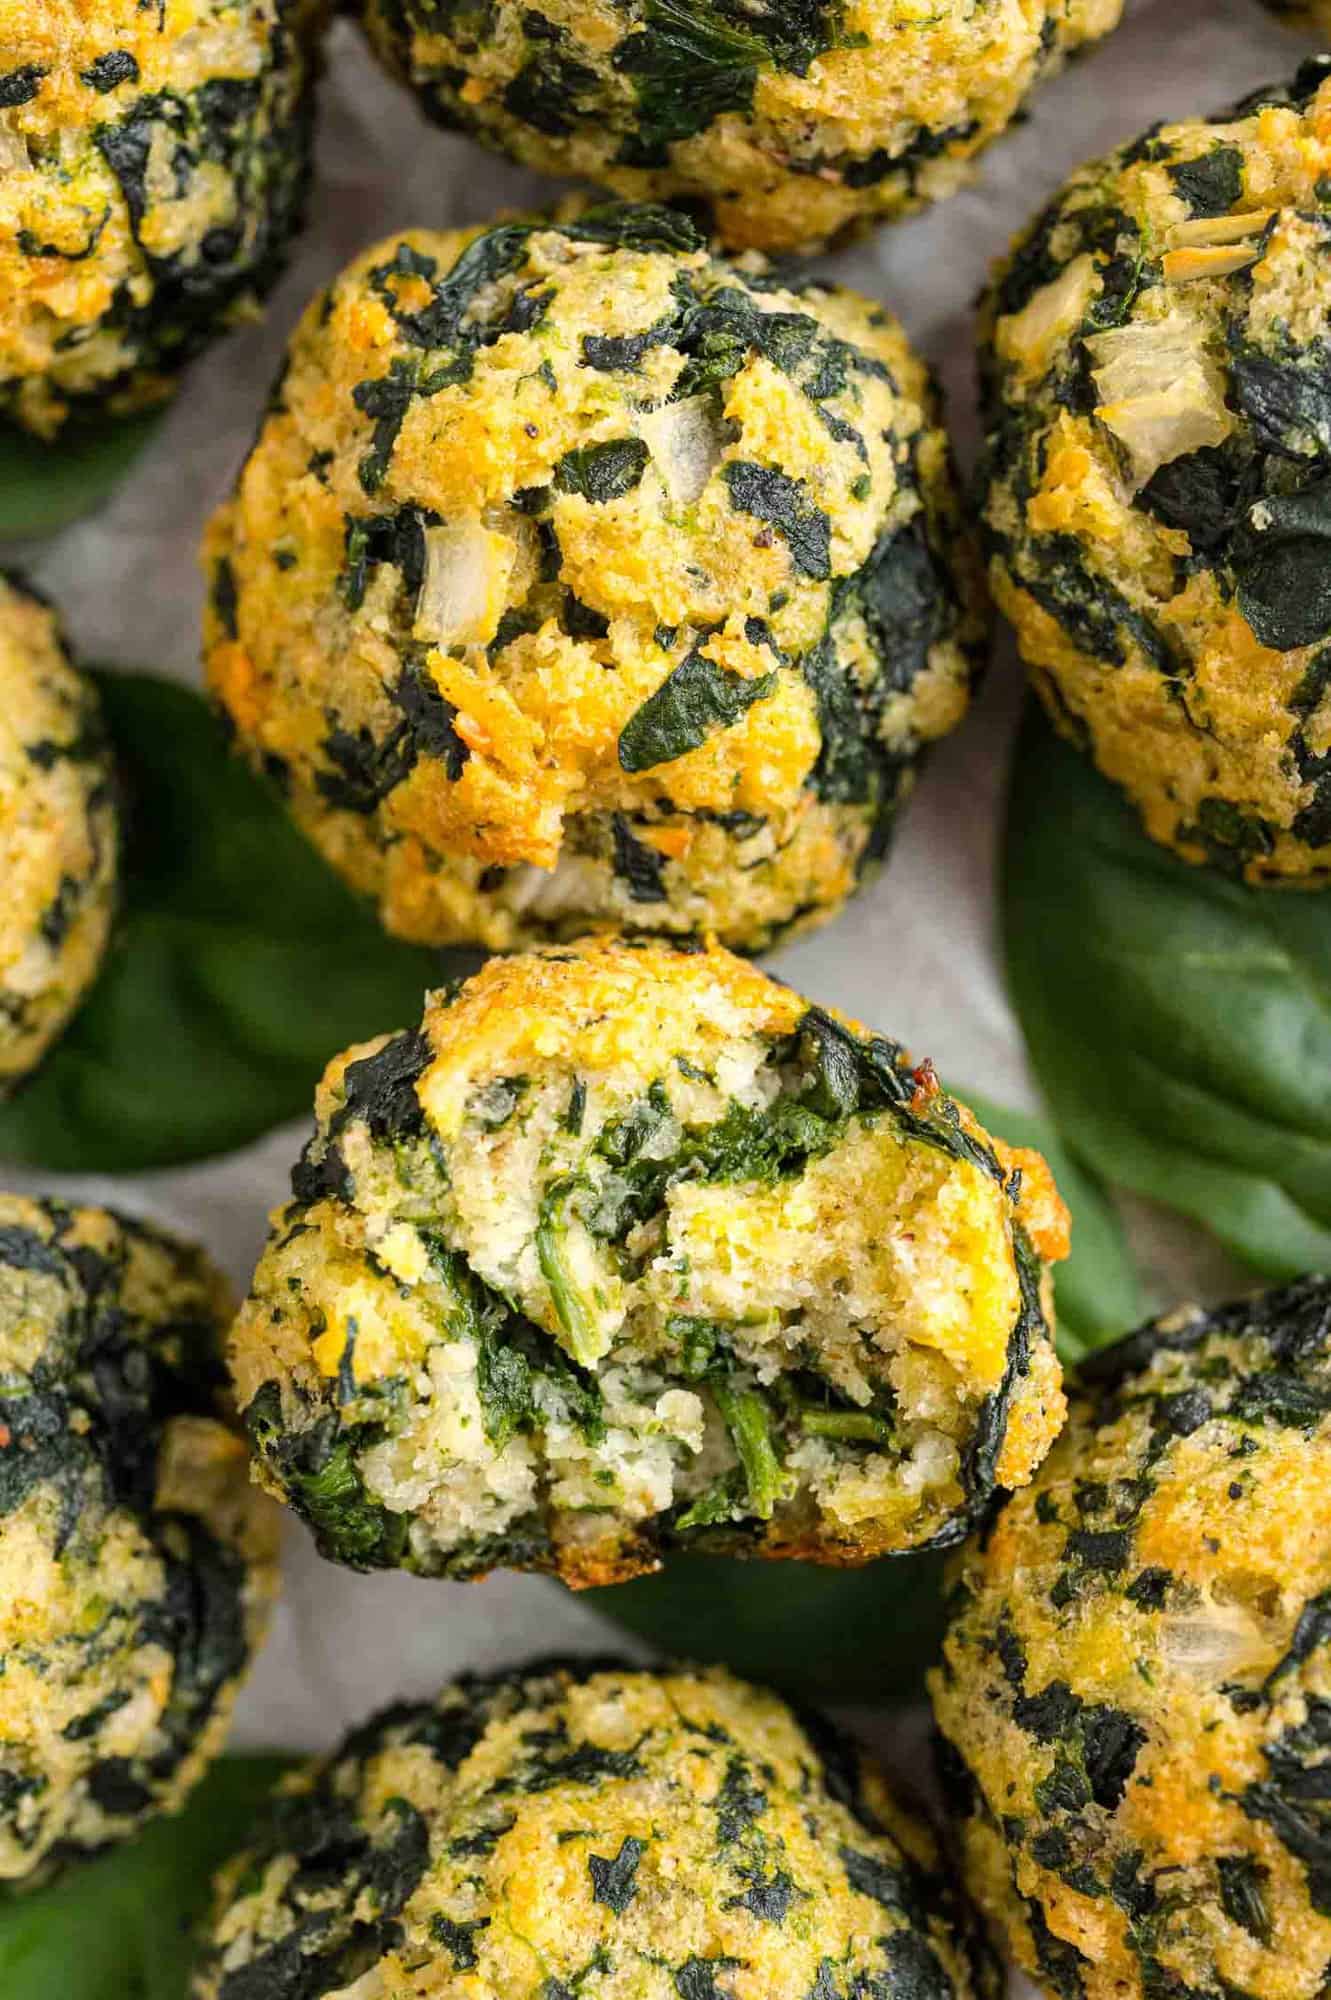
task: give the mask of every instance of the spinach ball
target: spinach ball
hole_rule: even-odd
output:
[[[688,1548],[847,1565],[958,1540],[1000,1487],[1027,1482],[1057,1432],[1064,1410],[1041,1259],[1066,1255],[1066,1214],[1038,1153],[1009,1154],[896,1045],[831,1016],[726,952],[654,942],[594,942],[490,963],[457,991],[431,995],[422,1026],[348,1051],[328,1068],[316,1101],[316,1125],[231,1336],[230,1363],[263,1483],[310,1522],[326,1555],[348,1565],[465,1578],[499,1565],[554,1572],[577,1588],[657,1569],[665,1552]]]
[[[73,415],[120,414],[163,401],[185,361],[227,322],[251,310],[276,276],[300,213],[308,169],[314,0],[77,0],[5,0],[0,9],[0,415],[49,438]]]
[[[1263,91],[1220,117],[1165,126],[1076,174],[1022,240],[990,293],[984,320],[987,421],[983,516],[991,582],[1053,721],[1124,791],[1155,841],[1251,882],[1325,883],[1331,870],[1331,559],[1331,57],[1307,63],[1289,87]]]
[[[61,1863],[127,1839],[149,1818],[177,1810],[221,1746],[238,1684],[260,1639],[276,1581],[276,1514],[250,1485],[244,1442],[225,1422],[220,1338],[229,1303],[225,1282],[198,1249],[104,1210],[5,1196],[0,1197],[0,1839],[0,1894],[42,1881]]]
[[[1226,1995],[1247,2000],[1319,2000],[1331,1958],[1331,1761],[1331,1282],[1319,1277],[1209,1313],[1180,1310],[1082,1365],[1068,1426],[1029,1489],[1009,1499],[991,1530],[958,1558],[950,1580],[950,1627],[931,1688],[971,1891],[1013,1956],[1049,1991],[1070,2000],[1138,2000]]]
[[[0,1097],[32,1071],[66,1024],[94,979],[107,943],[115,903],[117,834],[112,761],[95,688],[67,656],[56,614],[24,585],[0,571],[0,924]]]
[[[444,8],[434,0],[363,0],[366,31],[387,65],[415,89],[428,115],[545,172],[579,176],[628,197],[701,202],[730,248],[810,249],[856,225],[890,218],[951,192],[966,179],[969,160],[1017,117],[1036,86],[1074,53],[1117,26],[1123,0],[795,0],[553,0],[538,8],[510,0],[464,0]]]
[[[193,2000],[299,2000],[318,1994],[381,1996],[503,1995],[505,2000],[551,2000],[557,1995],[644,2000],[968,2000],[991,1987],[975,1957],[927,1827],[895,1803],[877,1769],[823,1720],[797,1716],[774,1695],[713,1670],[641,1672],[590,1660],[459,1679],[432,1702],[399,1703],[358,1728],[333,1755],[282,1782],[249,1847],[220,1874],[213,1926],[194,1976]]]
[[[619,207],[460,235],[416,230],[368,250],[309,309],[235,496],[212,526],[207,644],[211,681],[254,763],[279,777],[299,823],[399,935],[427,943],[478,941],[494,950],[604,928],[713,932],[747,950],[833,911],[884,849],[924,745],[955,727],[965,708],[982,621],[933,388],[894,321],[861,297],[814,284],[790,289],[709,255],[686,220],[660,210]]]

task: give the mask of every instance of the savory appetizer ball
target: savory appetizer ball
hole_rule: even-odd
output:
[[[351,1565],[470,1577],[497,1565],[554,1571],[577,1587],[658,1568],[662,1550],[689,1547],[844,1564],[957,1540],[999,1487],[1025,1483],[1057,1432],[1064,1410],[1041,1259],[1066,1255],[1066,1216],[1040,1155],[1008,1153],[894,1044],[828,1015],[725,951],[603,941],[489,964],[458,991],[430,995],[422,1027],[349,1050],[328,1068],[316,1101],[317,1124],[231,1337],[230,1361],[263,1481],[310,1522],[326,1555]]]
[[[1319,2000],[1331,1961],[1331,1885],[1327,1849],[1331,1729],[1331,1281],[1315,1279],[1213,1312],[1182,1310],[1084,1364],[1069,1424],[1031,1487],[1009,1500],[989,1533],[956,1560],[944,1660],[931,1687],[971,1891],[1014,1957],[1052,1994],[1075,2000]]]
[[[548,0],[543,10],[511,0],[442,9],[435,0],[363,0],[367,33],[387,64],[415,87],[428,114],[546,172],[584,177],[631,197],[702,200],[729,246],[787,250],[812,247],[855,224],[891,217],[956,189],[971,157],[1009,126],[1036,85],[1075,51],[1116,27],[1123,0],[1028,0],[996,7],[965,0],[716,0],[709,7],[662,0]]]
[[[1169,125],[1075,175],[1021,243],[989,296],[985,333],[989,432],[984,517],[991,580],[1054,722],[1123,789],[1156,841],[1253,881],[1325,880],[1331,867],[1331,546],[1327,538],[1331,409],[1323,386],[1331,324],[1331,266],[1322,205],[1331,182],[1331,57],[1308,63],[1288,89],[1270,89],[1215,119]]]
[[[283,1782],[250,1846],[220,1874],[213,1925],[194,1976],[193,2000],[299,2000],[318,1994],[432,1997],[464,1992],[521,2000],[631,1995],[644,2000],[971,2000],[983,1987],[929,1831],[895,1804],[876,1768],[819,1718],[800,1720],[775,1696],[716,1671],[640,1672],[593,1662],[535,1664],[520,1672],[459,1680],[431,1703],[399,1703],[355,1731],[334,1755]]]
[[[109,933],[115,901],[117,832],[112,760],[95,689],[68,659],[56,615],[24,585],[0,572],[0,919],[0,1097],[34,1068],[78,1005],[98,970]]]
[[[210,678],[252,760],[283,783],[298,821],[397,934],[426,943],[478,941],[496,950],[598,927],[713,932],[743,949],[835,909],[885,846],[922,747],[961,719],[982,624],[933,389],[895,322],[862,298],[814,285],[787,290],[709,255],[686,220],[662,211],[616,206],[567,221],[506,224],[470,235],[414,231],[365,252],[306,313],[253,454],[210,535]]]
[[[34,432],[51,437],[71,413],[122,412],[163,400],[183,362],[228,320],[250,308],[272,281],[299,216],[308,166],[313,26],[319,0],[169,0],[0,0],[0,412]]]
[[[236,1689],[259,1640],[276,1582],[275,1511],[252,1489],[243,1441],[222,1420],[220,1334],[229,1303],[225,1283],[199,1250],[102,1210],[0,1195],[0,1863],[0,1888],[29,1885],[68,1858],[126,1839],[148,1818],[177,1809],[221,1746]]]

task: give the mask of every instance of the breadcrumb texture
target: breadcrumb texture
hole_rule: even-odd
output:
[[[275,276],[298,217],[307,176],[313,27],[311,0],[0,0],[0,412],[40,435],[53,436],[70,414],[122,413],[164,400],[183,362],[218,328],[252,308]]]
[[[1293,80],[1215,118],[1166,126],[1076,174],[1020,243],[990,295],[984,324],[987,416],[984,523],[991,581],[1053,720],[1127,794],[1154,840],[1253,882],[1325,883],[1331,867],[1331,479],[1331,408],[1324,386],[1331,355],[1331,58],[1317,58]]]
[[[126,1839],[153,1815],[178,1809],[223,1742],[236,1687],[260,1638],[276,1583],[276,1512],[249,1483],[245,1443],[223,1420],[221,1334],[229,1303],[224,1281],[198,1250],[103,1210],[0,1196],[0,1856],[0,1893],[45,1879],[59,1863]]]
[[[428,114],[544,171],[592,180],[628,197],[702,200],[731,248],[810,249],[856,225],[889,218],[953,191],[965,178],[971,158],[1009,125],[1038,83],[1084,45],[1112,31],[1121,16],[1121,0],[687,0],[546,0],[537,8],[507,0],[470,0],[442,9],[432,0],[364,0],[367,33],[388,65],[414,86]]]
[[[931,1687],[970,1888],[1009,1950],[1049,1992],[1068,2000],[1227,1995],[1253,2000],[1310,2000],[1325,1993],[1331,1929],[1331,1282],[1314,1279],[1215,1312],[1181,1311],[1094,1358],[1075,1387],[1070,1422],[1031,1487],[1008,1501],[989,1535],[959,1556],[951,1580],[950,1631]]]
[[[251,1847],[222,1872],[213,1929],[194,1979],[194,2000],[279,2000],[338,1994],[365,2000],[421,2000],[464,1993],[476,2000],[544,2000],[567,1993],[598,2000],[838,2000],[966,2000],[983,1991],[928,1829],[893,1802],[877,1770],[823,1721],[796,1717],[778,1698],[715,1671],[642,1673],[595,1663],[539,1663],[519,1673],[458,1681],[431,1704],[400,1704],[356,1731],[333,1757],[285,1781]]]
[[[932,386],[894,321],[861,297],[811,284],[793,290],[709,255],[688,221],[667,211],[618,205],[565,220],[505,224],[471,234],[412,231],[367,250],[306,312],[254,451],[209,536],[208,666],[212,684],[253,761],[283,782],[299,824],[402,937],[504,948],[599,928],[714,932],[746,950],[837,908],[885,845],[923,748],[962,718],[984,622]]]
[[[96,975],[108,940],[116,893],[117,827],[112,760],[94,687],[70,662],[54,612],[18,581],[0,572],[0,931],[0,1097],[32,1071],[71,1016]]]
[[[1066,1255],[1066,1214],[1039,1155],[1007,1153],[894,1044],[831,1017],[729,954],[642,941],[493,960],[458,992],[432,995],[421,1028],[354,1049],[330,1065],[316,1101],[317,1124],[231,1337],[230,1361],[263,1481],[312,1523],[325,1554],[354,1565],[469,1577],[497,1565],[554,1571],[578,1587],[658,1568],[662,1551],[689,1546],[844,1565],[958,1539],[999,1487],[1029,1480],[1064,1415],[1041,1257]]]

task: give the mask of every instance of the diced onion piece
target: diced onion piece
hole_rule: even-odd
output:
[[[17,170],[22,171],[30,168],[31,162],[26,140],[23,135],[6,126],[4,118],[0,115],[0,172]]]
[[[1275,212],[1271,208],[1224,216],[1196,218],[1175,225],[1169,232],[1171,244],[1179,247],[1203,244],[1211,246],[1235,242],[1260,235]]]
[[[1162,260],[1162,271],[1167,282],[1177,284],[1228,276],[1256,262],[1261,252],[1260,244],[1247,241],[1237,245],[1201,246],[1179,248],[1166,252]]]
[[[1094,366],[1094,378],[1101,402],[1094,415],[1126,446],[1136,488],[1144,487],[1162,465],[1202,448],[1221,444],[1232,432],[1235,422],[1225,403],[1225,378],[1207,352],[1205,330],[1184,312],[1174,312],[1159,323],[1136,322],[1094,337],[1087,344]]]
[[[700,498],[722,454],[722,437],[709,400],[701,396],[662,406],[639,417],[638,428],[664,483],[671,502],[678,506],[690,506]]]
[[[1000,358],[1014,362],[1032,377],[1045,371],[1057,343],[1071,335],[1081,323],[1100,282],[1092,256],[1083,253],[1055,279],[1037,291],[1021,311],[1000,321],[995,342]]]
[[[512,538],[485,528],[478,519],[425,528],[425,568],[415,610],[414,637],[441,646],[484,644],[494,637],[506,604],[508,587],[518,554]]]

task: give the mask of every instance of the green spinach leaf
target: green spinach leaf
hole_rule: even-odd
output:
[[[1257,1271],[1276,1280],[1331,1267],[1331,898],[1251,888],[1181,861],[1148,839],[1117,792],[1055,734],[1033,706],[1021,733],[1011,785],[1001,890],[1009,985],[1046,1103],[1070,1151],[1110,1181],[1190,1215]]]
[[[423,991],[446,975],[446,957],[394,943],[302,838],[277,799],[232,756],[206,703],[189,689],[150,677],[113,672],[97,677],[126,785],[122,915],[106,964],[85,1004],[38,1074],[0,1109],[0,1156],[54,1171],[128,1172],[181,1163],[239,1147],[284,1120],[306,1114],[323,1064],[347,1044],[420,1016]]]
[[[1239,606],[1261,643],[1282,652],[1314,644],[1331,634],[1331,480],[1324,480],[1298,494],[1266,496],[1255,502],[1234,535],[1229,558],[1237,581]]]
[[[137,417],[99,424],[73,425],[56,443],[47,443],[13,427],[0,427],[0,540],[15,540],[50,535],[102,504],[151,438],[163,416],[159,411]]]
[[[0,1990],[8,2000],[160,2000],[187,2000],[194,1927],[206,1911],[212,1874],[244,1841],[253,1817],[288,1763],[273,1757],[225,1757],[205,1778],[180,1817],[157,1822],[132,1843],[70,1869],[49,1888],[0,1904]]]
[[[702,744],[713,729],[732,725],[749,708],[775,691],[777,679],[775,671],[749,679],[732,671],[695,648],[628,720],[620,734],[618,750],[621,768],[633,775],[678,758]]]

